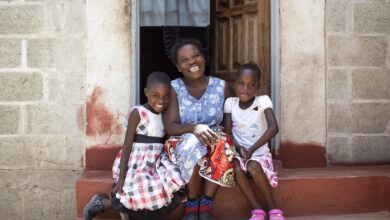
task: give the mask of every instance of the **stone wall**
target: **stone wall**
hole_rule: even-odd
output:
[[[326,86],[327,95],[327,145],[328,159],[330,163],[373,163],[390,162],[390,1],[386,0],[326,0],[326,56],[327,76]]]
[[[83,120],[76,120],[83,117],[86,95],[86,27],[85,23],[86,13],[84,0],[0,0],[0,180],[0,214],[0,219],[75,219],[76,206],[75,199],[75,181],[82,171],[82,165],[85,142],[85,136]]]

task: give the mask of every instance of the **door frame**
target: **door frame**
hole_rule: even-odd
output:
[[[270,58],[271,80],[270,84],[271,90],[271,99],[273,102],[275,116],[280,125],[280,88],[280,29],[279,0],[271,0],[270,11],[270,28],[271,32],[270,41],[270,52],[271,50]],[[131,95],[130,103],[133,105],[139,104],[140,100],[140,66],[139,64],[140,50],[139,46],[140,44],[139,10],[140,0],[131,0],[131,63],[131,91],[129,91]],[[280,133],[273,140],[272,146],[276,146],[275,153],[278,149],[280,144]]]

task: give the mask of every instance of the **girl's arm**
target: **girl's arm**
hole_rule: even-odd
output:
[[[268,126],[267,130],[264,133],[254,145],[249,148],[247,154],[247,158],[250,158],[253,153],[254,152],[259,148],[271,140],[278,132],[279,131],[276,119],[273,112],[272,108],[268,108],[264,110],[264,111],[265,116]]]
[[[200,124],[180,124],[179,108],[177,99],[177,95],[174,89],[172,87],[171,89],[170,102],[167,108],[163,113],[163,121],[165,130],[167,134],[171,136],[176,135],[181,135],[187,133],[192,133],[197,136],[200,141],[205,145],[212,145],[217,137],[215,133],[206,125]]]
[[[118,184],[120,182],[122,182],[122,185],[125,179],[128,167],[128,163],[131,151],[132,151],[132,147],[136,132],[136,129],[140,121],[140,117],[137,109],[134,109],[130,114],[128,121],[128,123],[124,144],[122,150],[122,152],[120,164],[120,171]],[[121,188],[118,189],[121,190]]]

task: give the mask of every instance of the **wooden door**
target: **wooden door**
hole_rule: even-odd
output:
[[[215,75],[228,81],[232,81],[239,65],[249,62],[253,62],[259,65],[262,73],[260,83],[262,83],[258,94],[266,94],[270,95],[270,0],[213,0],[211,9],[212,11],[213,40],[214,44],[213,51],[213,58],[211,63],[212,71]]]

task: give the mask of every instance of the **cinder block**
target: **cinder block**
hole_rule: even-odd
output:
[[[72,71],[77,70],[85,70],[85,62],[86,58],[85,53],[85,45],[83,39],[69,39],[65,40],[61,39],[33,39],[27,41],[27,58],[28,66],[32,67],[45,68],[56,68],[60,70]]]
[[[23,190],[27,189],[31,189],[35,187],[31,180],[31,174],[36,172],[35,171],[24,169],[23,170],[19,169],[0,169],[0,177],[2,181],[0,181],[0,189],[17,190],[23,191]]]
[[[327,146],[326,144],[328,162],[332,164],[348,163],[352,163],[353,162],[352,151],[352,147],[347,137],[328,137],[327,142]]]
[[[0,134],[15,134],[18,132],[19,114],[19,107],[15,106],[7,106],[1,105],[0,108]]]
[[[43,96],[43,80],[41,74],[37,73],[26,74],[18,73],[0,73],[0,101],[31,101],[40,100]]]
[[[39,140],[32,138],[26,137],[22,137],[4,137],[0,138],[0,155],[1,153],[0,162],[0,168],[3,169],[31,169],[35,167],[34,165],[36,158],[35,151],[34,153],[34,148]]]
[[[376,1],[368,1],[364,3],[359,3],[355,4],[354,9],[354,31],[360,33],[383,33],[390,34],[390,2]]]
[[[31,105],[26,107],[27,115],[27,127],[26,132],[29,134],[55,134],[82,135],[83,131],[78,128],[77,121],[77,112],[80,105],[72,105],[48,104],[46,105]]]
[[[347,71],[345,70],[327,70],[327,84],[326,88],[327,92],[327,99],[345,100],[349,98],[348,77]]]
[[[346,23],[345,19],[346,9],[346,2],[343,0],[327,0],[326,3],[326,10],[325,14],[326,22],[326,31],[340,32],[344,32],[346,29]]]
[[[390,103],[356,103],[351,105],[352,116],[352,120],[351,131],[355,133],[384,133],[390,120]]]
[[[350,132],[352,123],[351,106],[350,104],[328,104],[328,132],[342,132],[346,133]]]
[[[353,98],[362,99],[390,99],[390,69],[359,69],[354,71],[353,70],[352,79],[352,84]]]
[[[75,170],[82,169],[82,159],[84,152],[84,140],[80,137],[48,137],[44,144],[37,150],[39,153],[37,160],[37,165],[42,169],[68,169]]]
[[[79,0],[76,0],[72,1],[66,1],[65,8],[66,6],[66,12],[65,10],[66,16],[66,32],[69,33],[81,33],[86,32],[86,24],[85,26],[86,18],[86,9],[85,2],[87,1]]]
[[[327,56],[328,64],[332,66],[385,66],[386,51],[387,45],[385,37],[355,37],[347,36],[327,36]]]
[[[44,13],[43,6],[39,5],[16,5],[12,6],[0,6],[0,34],[22,34],[37,33],[43,31],[45,27],[45,17],[46,17]]]
[[[381,163],[386,162],[390,162],[390,136],[357,136],[352,138],[352,142],[353,154],[354,162],[359,162],[363,163],[368,162],[376,162]]]
[[[76,218],[76,207],[74,202],[69,198],[71,197],[75,201],[75,196],[74,189],[62,190],[46,190],[37,189],[33,190],[29,190],[24,192],[23,201],[22,219],[48,219],[48,217],[51,219],[59,219],[63,220]]]
[[[0,60],[0,67],[16,67],[20,66],[21,58],[21,44],[20,40],[12,39],[0,39],[0,49],[1,53]]]
[[[86,93],[86,75],[85,71],[79,72],[80,71],[70,72],[62,72],[61,71],[51,74],[53,77],[49,79],[49,100],[57,103],[80,104],[85,103],[87,94]]]
[[[0,189],[1,198],[0,203],[0,207],[1,219],[21,219],[21,212],[23,192],[20,190],[15,190],[3,189],[4,188]]]
[[[74,184],[77,179],[81,174],[81,171],[77,170],[70,170],[50,169],[44,170],[40,169],[42,170],[35,170],[28,175],[30,179],[30,183],[34,183],[34,188],[37,188],[51,190],[59,190],[72,189],[74,188]],[[46,180],[51,180],[49,181]]]

